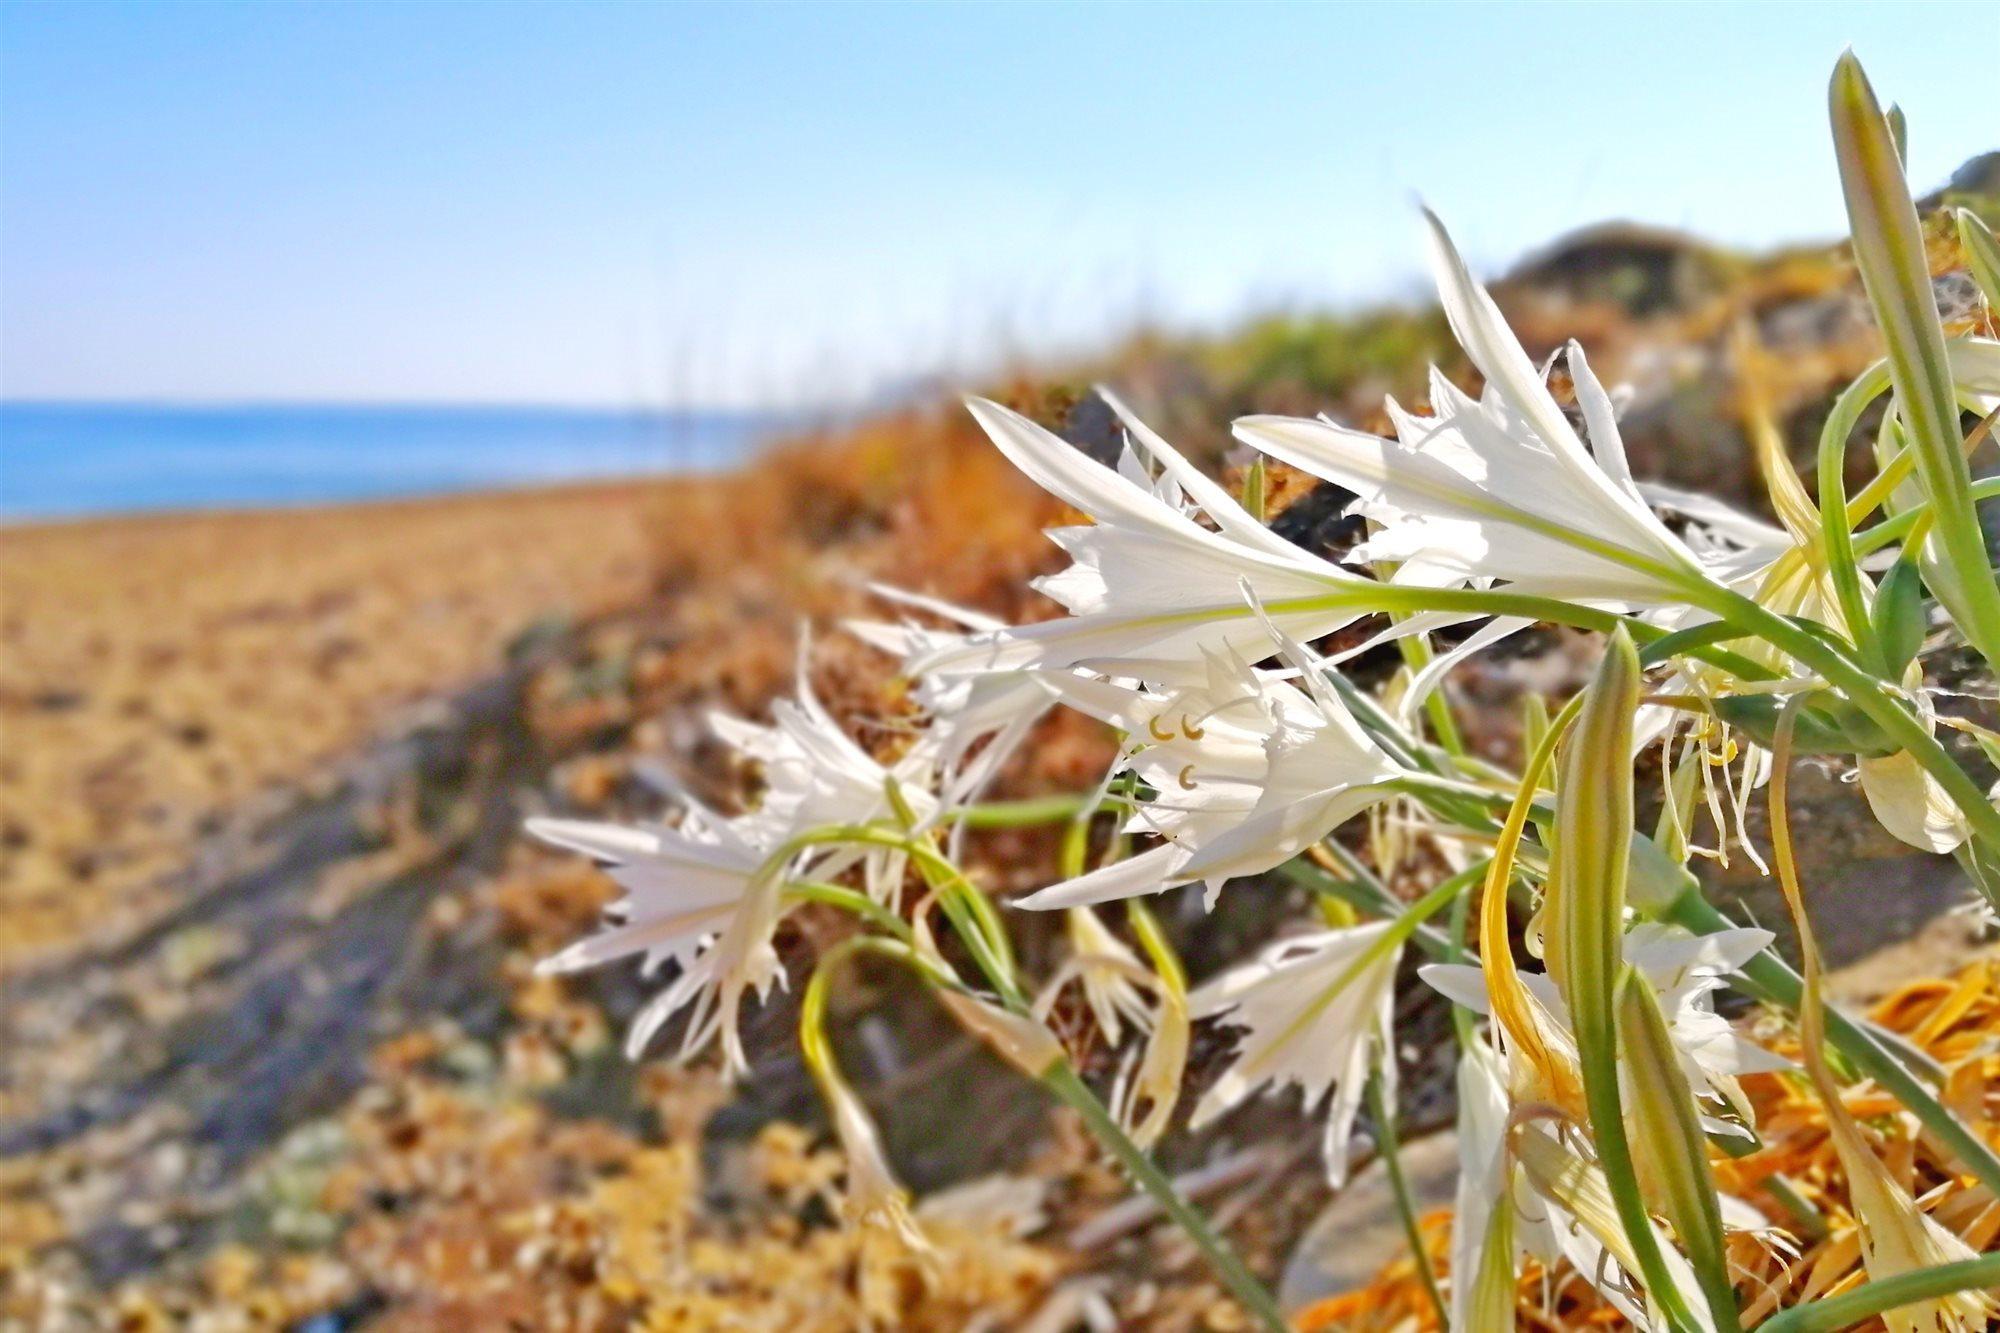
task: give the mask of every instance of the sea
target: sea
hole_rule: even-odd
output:
[[[802,420],[755,413],[626,411],[609,409],[494,406],[176,406],[0,401],[0,522],[11,523],[123,513],[307,505],[534,486],[577,480],[713,470],[740,463],[765,441],[800,428]]]

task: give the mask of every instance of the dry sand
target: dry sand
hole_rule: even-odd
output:
[[[416,700],[486,672],[509,640],[543,616],[575,615],[640,594],[651,569],[643,517],[662,492],[658,484],[618,483],[503,494],[300,510],[120,518],[0,529],[0,918],[0,969],[66,952],[84,934],[115,937],[160,910],[164,877],[180,867],[203,830],[263,792],[317,775]]]

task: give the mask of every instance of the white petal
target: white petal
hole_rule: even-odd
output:
[[[659,853],[661,842],[659,835],[639,828],[601,823],[541,817],[527,819],[525,826],[527,832],[545,842],[607,862],[620,862]]]
[[[1166,844],[1063,882],[1047,887],[1016,901],[1013,906],[1030,910],[1046,910],[1089,905],[1158,892],[1165,888],[1186,859],[1186,851],[1173,844]]]

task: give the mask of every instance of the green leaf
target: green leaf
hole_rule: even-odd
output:
[[[1564,996],[1576,1042],[1592,1139],[1616,1213],[1648,1291],[1676,1328],[1700,1328],[1667,1266],[1640,1186],[1624,1121],[1619,1066],[1616,988],[1624,967],[1622,948],[1634,816],[1633,725],[1643,673],[1630,636],[1621,627],[1608,638],[1605,652],[1558,753],[1556,824],[1545,904],[1545,955],[1549,972]]]
[[[1871,610],[1871,616],[1885,679],[1898,680],[1921,646],[1927,624],[1921,575],[1913,559],[1900,559],[1890,568],[1876,588]]]
[[[1737,1304],[1729,1271],[1717,1189],[1691,1086],[1682,1070],[1664,1015],[1648,981],[1628,966],[1619,989],[1618,1026],[1632,1104],[1635,1145],[1656,1187],[1656,1199],[1691,1261],[1718,1328],[1737,1328]]]
[[[1899,746],[1858,710],[1829,691],[1819,691],[1797,718],[1793,749],[1799,754],[1883,757],[1895,753]],[[1768,748],[1775,736],[1780,701],[1771,695],[1732,695],[1714,699],[1713,708],[1718,717]]]
[[[1970,643],[1992,664],[2000,664],[2000,586],[1994,579],[1973,501],[1950,365],[1932,287],[1922,231],[1891,129],[1858,62],[1850,52],[1840,59],[1830,85],[1830,113],[1842,184],[1853,233],[1854,256],[1886,343],[1890,374],[1923,487],[1934,508],[1934,537],[1946,577],[1933,579],[1933,587]]]
[[[1841,1294],[1780,1312],[1760,1326],[1760,1333],[1837,1333],[1872,1317],[1922,1300],[2000,1287],[2000,1252],[1992,1252],[1973,1259],[1904,1274],[1894,1278],[1865,1283]]]

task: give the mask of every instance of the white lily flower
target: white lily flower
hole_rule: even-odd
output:
[[[921,739],[893,764],[883,766],[846,735],[805,684],[803,653],[797,698],[775,702],[770,726],[716,714],[710,721],[715,734],[761,767],[765,790],[755,811],[724,820],[683,795],[687,810],[679,826],[628,827],[557,819],[529,819],[527,829],[534,837],[597,859],[627,893],[608,913],[617,923],[541,962],[538,971],[571,972],[641,953],[647,974],[672,961],[681,971],[636,1017],[628,1036],[627,1053],[636,1058],[660,1027],[685,1009],[691,1011],[678,1057],[687,1060],[720,1036],[727,1070],[736,1074],[748,1069],[738,1023],[745,993],[764,999],[784,975],[771,940],[787,911],[784,884],[809,875],[832,876],[859,865],[871,894],[884,902],[902,882],[904,857],[893,849],[803,845],[787,855],[784,849],[802,834],[831,826],[863,824],[898,816],[897,801],[921,822],[938,814],[935,750]]]
[[[530,819],[526,827],[533,836],[599,860],[627,893],[607,912],[619,922],[540,962],[538,973],[575,972],[639,953],[648,975],[669,961],[681,966],[679,975],[639,1011],[625,1043],[628,1056],[636,1058],[663,1024],[686,1008],[692,1011],[678,1057],[689,1059],[720,1035],[728,1068],[737,1073],[748,1068],[737,1027],[741,998],[749,990],[762,999],[783,975],[771,940],[784,911],[779,878],[767,864],[770,851],[745,839],[745,821],[720,821],[701,811],[690,811],[680,828],[636,828],[554,819]]]
[[[1712,995],[1725,984],[1723,979],[1773,942],[1772,932],[1755,928],[1734,928],[1699,937],[1667,924],[1639,923],[1625,935],[1624,956],[1647,980],[1657,995],[1684,1072],[1694,1088],[1704,1089],[1748,1119],[1750,1108],[1736,1081],[1740,1075],[1792,1068],[1791,1063],[1742,1037],[1713,1007]],[[1490,992],[1481,967],[1457,964],[1429,964],[1420,969],[1420,978],[1454,1002],[1481,1016],[1490,1013]],[[1564,1031],[1568,1030],[1568,1011],[1553,980],[1542,973],[1521,973],[1521,982]]]
[[[959,625],[959,630],[937,629],[910,623],[850,621],[845,627],[864,642],[902,661],[905,674],[915,683],[914,698],[927,717],[927,735],[943,772],[956,775],[967,756],[982,740],[996,741],[982,752],[981,768],[988,774],[1002,762],[1055,700],[1035,676],[1012,671],[975,674],[924,674],[919,665],[923,661],[973,646],[975,634],[983,641],[1010,628],[1003,620],[947,602],[878,583],[868,586],[876,595]]]
[[[1476,1321],[1475,1301],[1483,1290],[1494,1291],[1499,1285],[1479,1282],[1483,1265],[1506,1265],[1506,1312],[1490,1309],[1483,1312],[1488,1322],[1512,1317],[1513,1281],[1522,1247],[1518,1222],[1496,1234],[1491,1227],[1493,1215],[1502,1205],[1514,1207],[1516,1170],[1506,1143],[1510,1111],[1505,1068],[1497,1051],[1476,1034],[1464,1051],[1457,1070],[1457,1143],[1461,1168],[1455,1190],[1450,1270],[1451,1328],[1467,1330],[1488,1326]],[[1506,1242],[1506,1253],[1486,1253],[1495,1238]]]
[[[762,725],[721,713],[710,715],[710,727],[717,736],[760,767],[764,787],[757,809],[745,819],[769,827],[771,845],[806,829],[889,818],[897,814],[889,793],[892,787],[920,823],[936,813],[937,750],[929,736],[922,737],[887,767],[851,739],[810,690],[802,652],[796,698],[772,703],[772,724]]]
[[[1194,1018],[1219,1018],[1240,1029],[1235,1058],[1195,1107],[1189,1127],[1198,1129],[1263,1089],[1299,1085],[1309,1111],[1329,1096],[1322,1152],[1330,1179],[1337,1187],[1345,1178],[1349,1144],[1369,1073],[1380,1052],[1382,1073],[1393,1101],[1394,1069],[1392,1038],[1394,981],[1403,946],[1391,933],[1395,922],[1384,921],[1279,940],[1252,960],[1212,979],[1190,994],[1189,1011]]]
[[[1483,1329],[1511,1322],[1513,1293],[1521,1255],[1532,1254],[1547,1268],[1561,1261],[1639,1330],[1658,1328],[1634,1277],[1637,1265],[1600,1168],[1577,1135],[1555,1128],[1547,1119],[1515,1116],[1507,1059],[1476,1035],[1458,1066],[1458,1140],[1461,1167],[1454,1204],[1450,1291],[1453,1329]],[[1700,1319],[1706,1315],[1692,1271],[1682,1256],[1662,1237],[1662,1253],[1670,1276]],[[1760,1213],[1748,1225],[1765,1226]],[[1503,1208],[1512,1216],[1495,1219]]]
[[[1433,265],[1447,319],[1462,347],[1487,384],[1477,401],[1434,373],[1431,389],[1435,416],[1418,417],[1389,402],[1397,439],[1384,439],[1317,420],[1250,416],[1235,425],[1238,438],[1272,456],[1357,493],[1356,510],[1380,526],[1355,556],[1402,563],[1398,581],[1451,584],[1500,580],[1525,593],[1643,607],[1682,602],[1688,580],[1702,577],[1700,561],[1650,510],[1629,473],[1612,403],[1574,343],[1567,354],[1592,448],[1586,448],[1487,293],[1476,283],[1439,222],[1428,214]]]
[[[1236,826],[1201,844],[1179,874],[1211,882],[1263,872],[1297,856],[1351,818],[1394,796],[1386,784],[1406,775],[1330,693],[1317,689],[1309,699],[1300,694],[1292,707],[1274,711],[1272,732],[1266,746],[1267,767],[1255,806]]]
[[[1041,890],[1015,905],[1039,911],[1134,896],[1196,880],[1206,880],[1210,906],[1225,880],[1275,867],[1385,795],[1378,785],[1402,772],[1366,735],[1336,699],[1307,693],[1275,673],[1253,669],[1232,651],[1209,650],[1199,674],[1167,663],[1136,666],[1160,684],[1146,688],[1066,673],[1047,673],[1042,679],[1057,699],[1126,733],[1129,747],[1117,765],[1157,794],[1134,811],[1125,831],[1158,835],[1165,844]]]
[[[1886,831],[1905,843],[1933,853],[1951,853],[1971,836],[1971,829],[1957,803],[1907,749],[1882,757],[1862,756],[1857,758],[1859,782],[1873,815]],[[1935,730],[1935,709],[1923,685],[1921,665],[1913,662],[1906,672],[1903,684],[1927,730]]]
[[[1861,787],[1873,814],[1886,831],[1907,844],[1934,853],[1951,853],[1970,836],[1970,827],[1956,803],[1907,750],[1883,757],[1862,756],[1857,760]]]
[[[1106,1043],[1116,1048],[1128,1023],[1144,1037],[1144,1045],[1122,1058],[1107,1103],[1115,1119],[1140,1146],[1150,1148],[1166,1129],[1179,1097],[1192,1032],[1183,978],[1148,969],[1133,950],[1109,930],[1089,907],[1068,908],[1066,922],[1072,955],[1043,988],[1031,1008],[1032,1017],[1046,1025],[1061,992],[1073,981],[1081,985],[1085,1003]]]
[[[1371,583],[1282,539],[1107,396],[1124,418],[1138,447],[1163,469],[1160,481],[1146,486],[1129,467],[1121,471],[1103,465],[1015,412],[983,400],[971,400],[970,409],[995,443],[1022,472],[1053,495],[1095,520],[1093,525],[1051,530],[1050,536],[1075,559],[1073,566],[1034,585],[1070,611],[1070,618],[973,635],[970,642],[940,650],[912,664],[922,674],[1076,667],[1134,659],[1189,660],[1202,648],[1249,648],[1266,643],[1268,634],[1246,601],[1245,589],[1268,609],[1270,619],[1295,636],[1310,640],[1342,627],[1364,612],[1350,602]],[[1199,512],[1215,526],[1205,528],[1190,515]]]

